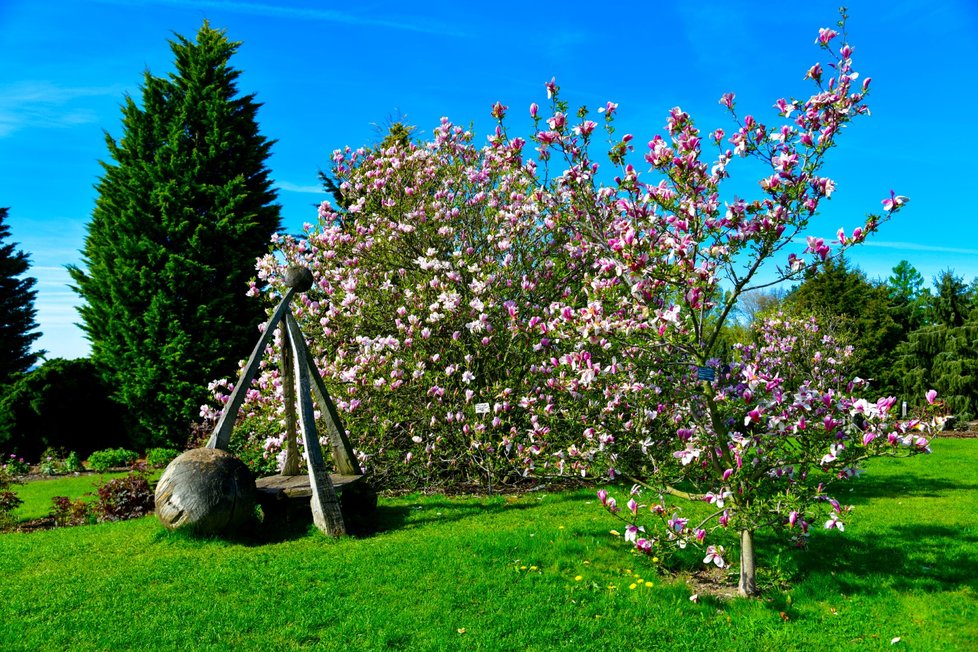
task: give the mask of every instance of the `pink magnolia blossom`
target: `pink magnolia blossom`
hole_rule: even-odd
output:
[[[891,189],[889,198],[882,200],[883,209],[887,212],[892,212],[901,207],[909,201],[908,197],[896,195]]]
[[[725,550],[723,546],[708,545],[706,556],[704,558],[703,563],[706,564],[713,563],[719,568],[723,568],[727,565],[723,557]]]
[[[836,31],[830,28],[820,28],[818,37],[814,43],[821,45],[826,45],[833,39],[838,35]]]

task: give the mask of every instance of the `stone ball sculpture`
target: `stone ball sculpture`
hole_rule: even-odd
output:
[[[204,536],[233,533],[254,518],[257,492],[254,476],[244,463],[228,452],[219,449],[200,448],[187,451],[170,462],[158,482],[155,495],[157,517],[167,529],[185,531],[192,534]]]

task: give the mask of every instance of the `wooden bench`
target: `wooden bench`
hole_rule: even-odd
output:
[[[291,521],[310,513],[310,499],[313,493],[308,474],[302,473],[297,475],[274,475],[256,479],[256,485],[258,502],[261,506],[266,518],[284,518]],[[377,494],[364,475],[329,474],[330,480],[338,497],[344,521],[353,525],[355,530],[366,528],[377,506]]]

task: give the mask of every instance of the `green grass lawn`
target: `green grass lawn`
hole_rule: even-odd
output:
[[[978,650],[978,440],[936,441],[933,456],[874,462],[846,498],[857,507],[845,533],[816,532],[810,551],[759,549],[760,563],[791,579],[790,589],[770,589],[762,599],[722,601],[702,596],[693,604],[687,584],[658,577],[649,559],[633,555],[607,532],[619,525],[598,507],[591,491],[528,494],[520,497],[456,498],[413,496],[380,500],[376,535],[331,541],[312,529],[266,534],[264,540],[198,541],[165,532],[154,518],[33,533],[0,535],[0,650],[234,649],[439,650],[818,650],[853,649]]]

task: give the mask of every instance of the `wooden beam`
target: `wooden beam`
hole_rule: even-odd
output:
[[[285,449],[286,453],[285,461],[281,474],[285,476],[296,476],[300,475],[297,433],[296,390],[294,381],[295,375],[291,339],[287,325],[284,321],[281,325],[281,337],[282,343],[280,369],[282,376],[282,384],[286,433]],[[286,320],[291,316],[291,311],[287,313]]]
[[[206,446],[207,448],[228,449],[231,432],[239,410],[249,388],[258,370],[265,349],[271,340],[276,327],[288,311],[290,301],[298,290],[294,288],[289,288],[269,319],[261,336],[247,363],[242,371],[229,399],[222,412],[219,420]]]
[[[294,318],[288,313],[285,321],[291,339],[295,376],[295,386],[299,401],[298,422],[303,435],[308,465],[309,478],[312,491],[311,506],[314,524],[328,536],[343,536],[346,532],[338,498],[326,469],[316,427],[311,392],[307,350],[303,336]]]
[[[330,442],[333,462],[338,473],[345,475],[363,475],[362,471],[337,410],[317,369],[315,361],[310,351],[305,347],[307,362],[313,393],[326,425],[327,435]],[[299,326],[293,315],[290,313],[285,317],[290,328],[299,331]]]

